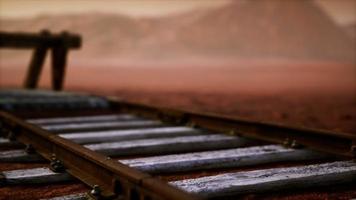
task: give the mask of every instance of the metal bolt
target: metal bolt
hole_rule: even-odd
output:
[[[62,162],[56,158],[55,154],[52,154],[51,159],[52,160],[50,164],[50,167],[52,171],[57,172],[62,172],[66,169],[65,168]]]
[[[101,190],[99,186],[100,185],[94,185],[92,191],[91,189],[90,194],[94,196],[95,197],[99,197],[101,194]]]
[[[236,131],[234,130],[230,130],[228,133],[228,134],[234,136],[232,135],[236,135]]]
[[[286,138],[283,143],[283,146],[288,147],[290,147],[291,143],[290,139],[288,138]]]
[[[290,145],[291,148],[300,148],[303,146],[300,144],[295,140],[294,139]]]
[[[51,159],[52,161],[56,160],[56,155],[55,154],[51,154]]]

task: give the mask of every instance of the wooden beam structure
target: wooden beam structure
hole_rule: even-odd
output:
[[[63,87],[67,57],[69,49],[76,49],[80,48],[81,44],[81,38],[79,35],[71,34],[64,32],[60,34],[51,34],[48,30],[43,30],[40,34],[28,33],[16,33],[0,32],[0,48],[30,49],[34,49],[34,50],[24,83],[24,87],[28,89],[33,89],[37,87],[39,81],[39,77],[41,73],[47,52],[49,50],[51,50],[52,56],[52,86],[53,90],[61,90]]]

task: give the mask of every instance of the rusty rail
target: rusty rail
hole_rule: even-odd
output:
[[[48,160],[50,160],[58,167],[58,164],[65,167],[54,168],[56,170],[64,170],[93,188],[95,185],[99,186],[101,191],[100,198],[105,199],[141,199],[164,200],[196,200],[197,198],[163,182],[147,174],[138,171],[86,148],[82,146],[27,123],[20,119],[8,113],[0,111],[0,119],[2,126],[6,133],[10,131],[13,138],[26,145],[30,145],[41,155]]]
[[[164,108],[154,107],[147,105],[127,102],[114,100],[111,100],[111,105],[121,112],[130,113],[152,118],[157,118],[163,121],[176,124],[185,124],[204,128],[233,135],[237,135],[270,142],[283,144],[295,148],[306,146],[315,150],[352,158],[356,157],[356,136],[348,133],[344,133],[313,129],[301,127],[294,127],[282,125],[263,122],[245,120],[245,119],[234,118],[212,114],[191,112]]]
[[[34,49],[34,50],[27,74],[24,83],[25,88],[31,89],[36,88],[38,83],[40,74],[43,67],[44,61],[48,50],[52,50],[52,88],[55,90],[61,90],[63,86],[67,57],[69,49],[76,49],[80,48],[81,44],[81,37],[78,35],[72,34],[65,32],[60,33],[62,34],[51,34],[49,31],[45,30],[39,34],[23,33],[14,33],[0,32],[0,47],[3,48],[28,49]]]
[[[45,158],[52,161],[52,166],[55,165],[54,170],[65,170],[91,187],[98,185],[100,188],[102,198],[107,199],[117,198],[126,199],[154,199],[152,200],[177,199],[198,199],[198,197],[193,196],[177,189],[147,174],[138,171],[77,144],[35,126],[27,123],[11,114],[0,111],[0,122],[4,133],[24,144],[29,145]],[[112,112],[131,113],[140,116],[162,120],[164,122],[172,124],[182,124],[196,127],[200,127],[214,131],[267,141],[275,143],[282,143],[288,146],[295,148],[299,146],[305,146],[316,150],[347,157],[355,158],[355,146],[356,136],[345,133],[340,133],[279,125],[261,122],[257,122],[208,114],[197,113],[156,107],[141,104],[125,102],[112,99],[110,100],[110,107]],[[58,165],[63,166],[58,168]]]

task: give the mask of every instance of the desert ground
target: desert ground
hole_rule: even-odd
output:
[[[356,85],[355,66],[346,64],[318,63],[306,63],[292,64],[284,62],[274,63],[246,63],[203,66],[180,66],[176,65],[162,66],[108,66],[94,66],[72,65],[68,66],[65,84],[65,90],[76,91],[82,91],[97,94],[115,96],[124,100],[183,109],[214,113],[252,120],[264,121],[289,125],[345,132],[356,134]],[[0,71],[0,87],[20,87],[25,73],[25,67],[14,66],[10,67],[2,67]],[[39,86],[43,88],[48,88],[50,84],[49,67],[46,65]]]

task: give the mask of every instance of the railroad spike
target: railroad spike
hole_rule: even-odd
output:
[[[100,185],[94,185],[92,190],[89,192],[94,196],[100,196],[101,192],[101,190],[99,186]]]
[[[66,169],[65,168],[62,162],[56,158],[56,157],[54,153],[51,158],[50,167],[51,170],[55,172],[62,172]]]
[[[228,133],[228,135],[234,136],[236,133],[236,131],[232,129],[232,131],[231,129]]]
[[[91,191],[87,193],[86,198],[86,199],[91,200],[99,200],[106,199],[102,197],[102,191],[99,185],[94,185]]]
[[[288,147],[290,147],[291,143],[290,139],[288,138],[287,138],[283,141],[282,145],[283,143],[283,146]]]
[[[291,148],[298,149],[303,147],[304,146],[300,144],[295,140],[293,140],[290,145]]]
[[[232,130],[229,130],[227,134],[233,136],[241,136],[241,132],[237,132],[239,131],[235,129],[230,129]]]

